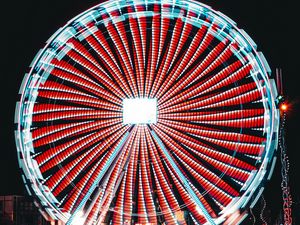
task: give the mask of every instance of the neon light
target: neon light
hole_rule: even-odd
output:
[[[182,212],[181,220],[189,219],[198,224],[219,224],[231,214],[240,211],[242,216],[268,175],[277,141],[279,113],[275,105],[276,89],[269,77],[269,69],[263,55],[257,52],[255,43],[227,17],[198,2],[186,0],[180,1],[165,0],[131,1],[120,0],[102,3],[81,14],[69,22],[51,37],[32,63],[32,67],[22,84],[20,102],[17,106],[15,120],[17,124],[16,137],[19,162],[29,191],[39,199],[41,205],[53,219],[60,219],[70,225],[82,211],[85,224],[108,222],[114,224],[130,223],[134,220],[141,224],[178,224],[178,212]]]

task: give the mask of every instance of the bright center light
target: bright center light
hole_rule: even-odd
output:
[[[152,124],[157,122],[157,99],[153,98],[149,99],[150,98],[136,98],[134,99],[124,99],[123,102],[123,123],[126,124]]]

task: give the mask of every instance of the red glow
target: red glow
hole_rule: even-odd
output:
[[[283,103],[280,107],[281,111],[287,111],[288,107],[288,105],[284,103],[284,105]]]

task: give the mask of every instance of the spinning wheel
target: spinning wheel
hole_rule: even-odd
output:
[[[253,194],[258,192],[266,177],[277,141],[278,113],[274,101],[277,92],[269,76],[270,70],[262,54],[257,52],[255,43],[227,17],[198,2],[190,1],[109,1],[96,6],[73,19],[50,38],[45,47],[37,56],[29,73],[25,76],[21,90],[22,95],[16,111],[17,124],[16,139],[20,165],[24,173],[24,180],[30,193],[37,198],[41,208],[53,219],[59,219],[71,224],[80,221],[85,224],[99,224],[103,222],[115,224],[133,223],[138,224],[186,224],[190,221],[196,224],[220,224],[232,214],[248,207]]]

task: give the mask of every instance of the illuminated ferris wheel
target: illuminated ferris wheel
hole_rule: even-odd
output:
[[[50,219],[63,221],[68,224],[220,224],[236,214],[235,220],[244,219],[244,211],[262,191],[264,182],[271,175],[273,155],[277,145],[278,111],[275,106],[276,88],[270,77],[270,69],[262,53],[257,52],[255,43],[226,16],[198,2],[190,1],[150,0],[146,1],[110,1],[97,5],[71,20],[48,40],[46,46],[39,52],[22,84],[20,101],[17,105],[16,116],[17,127],[16,135],[19,163],[23,172],[23,178],[29,193],[35,196],[44,215]]]

